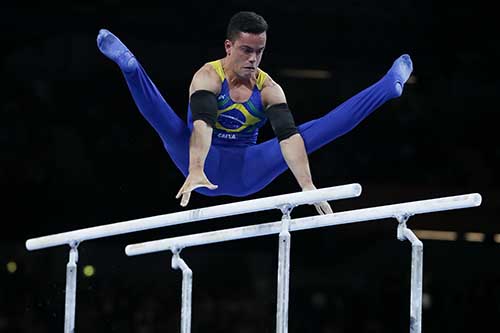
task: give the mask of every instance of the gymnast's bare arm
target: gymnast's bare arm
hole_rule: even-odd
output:
[[[193,123],[193,129],[190,140],[189,159],[189,172],[184,183],[176,195],[176,199],[181,198],[180,206],[184,207],[188,204],[192,191],[197,188],[202,187],[206,187],[209,189],[216,189],[218,186],[210,182],[206,176],[204,170],[205,161],[211,145],[213,128],[203,120],[195,120]],[[220,79],[212,66],[206,64],[194,74],[189,90],[189,96],[199,90],[206,90],[218,94],[220,91]]]
[[[302,136],[298,133],[280,141],[280,145],[281,151],[286,162],[302,190],[304,191],[316,189],[315,185],[313,183],[307,154]],[[264,106],[267,107],[275,104],[286,103],[286,97],[282,88],[270,77],[268,77],[265,82],[261,93]],[[316,204],[315,206],[319,214],[325,214],[332,213],[332,210],[327,201]]]

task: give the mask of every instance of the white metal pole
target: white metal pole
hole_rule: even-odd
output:
[[[406,240],[410,241],[412,246],[411,271],[410,311],[410,333],[421,333],[422,323],[422,304],[423,282],[423,244],[410,229],[407,228],[406,223],[408,219],[408,216],[402,216],[398,218],[399,223],[397,235],[399,240],[403,241]]]
[[[68,244],[74,241],[81,242],[87,240],[140,231],[156,228],[192,222],[229,216],[280,208],[285,205],[290,205],[294,207],[300,205],[317,203],[317,202],[350,198],[359,196],[361,192],[361,186],[355,183],[346,185],[331,187],[308,191],[298,192],[250,200],[191,210],[143,218],[66,232],[26,240],[26,248],[29,250],[34,250]]]
[[[320,215],[295,219],[290,220],[290,231],[303,230],[352,223],[389,218],[395,218],[406,214],[409,216],[426,213],[479,206],[481,203],[481,196],[476,193],[472,194],[454,196],[388,205],[341,212],[332,214]],[[183,248],[227,241],[255,237],[281,233],[281,221],[261,224],[189,235],[139,243],[126,246],[125,251],[128,256],[140,255],[162,251],[169,250],[175,247]]]
[[[180,256],[179,250],[175,249],[173,253],[171,265],[173,269],[181,269],[182,273],[182,293],[181,316],[181,333],[191,333],[191,322],[192,300],[192,271],[185,262]]]
[[[77,243],[72,243],[69,255],[69,260],[67,264],[66,277],[65,305],[65,316],[64,333],[74,333],[75,329],[75,319],[76,297],[77,266],[78,256]]]
[[[289,230],[290,217],[291,207],[285,207],[282,209],[283,215],[281,223],[281,230],[279,234],[278,278],[277,283],[277,323],[276,321],[277,329],[277,333],[288,333],[288,315],[289,293],[289,282],[290,260],[290,252],[291,236]]]

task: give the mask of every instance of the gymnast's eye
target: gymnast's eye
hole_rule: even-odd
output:
[[[253,51],[253,49],[249,47],[244,46],[240,49],[246,54],[251,54]]]

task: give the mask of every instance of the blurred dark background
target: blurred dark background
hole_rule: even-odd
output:
[[[269,22],[268,45],[260,66],[282,85],[298,123],[318,118],[381,77],[401,53],[411,54],[414,72],[401,97],[386,103],[352,131],[309,156],[313,175],[318,188],[359,182],[364,188],[361,197],[331,203],[335,211],[477,192],[484,198],[481,207],[415,216],[407,224],[412,229],[456,232],[456,241],[424,240],[424,291],[423,332],[483,332],[497,321],[500,311],[500,226],[498,222],[500,150],[497,135],[499,49],[493,9],[476,4],[407,0],[330,2],[304,1],[139,2],[108,0],[101,3],[80,1],[58,5],[1,5],[0,183],[2,194],[2,227],[0,243],[0,332],[63,332],[65,273],[69,247],[57,247],[29,253],[24,244],[28,238],[183,210],[174,197],[184,180],[164,150],[160,139],[138,112],[118,67],[98,51],[95,40],[100,27],[111,30],[133,51],[172,108],[185,120],[188,86],[193,73],[204,63],[224,56],[223,44],[227,20],[238,10],[255,10]],[[293,233],[292,238],[289,332],[408,332],[411,246],[396,239],[396,220],[384,220]],[[129,258],[123,252],[127,244],[191,233],[280,220],[279,210],[153,230],[84,242],[79,248],[76,330],[80,332],[179,332],[181,273],[171,269],[169,252]],[[271,332],[275,331],[277,237],[266,237],[186,249],[182,255],[194,272],[193,305],[193,332]],[[248,199],[299,191],[289,171]],[[239,201],[231,197],[208,198],[194,193],[188,209]],[[322,79],[289,75],[294,70],[324,70],[330,75]],[[314,207],[306,206],[294,209],[293,218],[315,214]],[[468,232],[480,233],[482,242],[468,242]],[[87,278],[82,271],[87,264],[95,267],[95,274]],[[261,133],[262,141],[273,136],[269,125]]]

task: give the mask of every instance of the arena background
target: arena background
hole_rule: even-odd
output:
[[[2,198],[0,253],[0,332],[63,332],[65,272],[68,255],[67,246],[29,252],[23,244],[28,238],[183,210],[174,197],[184,180],[162,147],[161,141],[136,108],[118,67],[99,52],[95,40],[100,27],[111,30],[132,50],[171,106],[185,119],[188,86],[193,73],[204,63],[222,56],[227,20],[237,10],[253,10],[264,16],[269,23],[268,42],[261,67],[283,86],[297,123],[317,118],[381,77],[400,54],[410,53],[415,69],[402,97],[384,104],[355,129],[309,156],[313,175],[318,188],[359,182],[364,188],[361,197],[331,203],[335,211],[477,192],[484,198],[481,207],[416,216],[407,223],[411,229],[456,232],[456,241],[424,239],[424,293],[423,332],[485,332],[500,316],[500,226],[498,222],[500,150],[497,137],[499,46],[494,11],[477,3],[401,0],[332,2],[300,1],[139,2],[111,0],[100,2],[76,1],[64,4],[1,4],[1,60],[0,183]],[[409,320],[410,244],[396,240],[396,220],[386,220],[292,233],[289,332],[408,332]],[[191,233],[279,220],[280,212],[272,211],[100,239],[82,243],[79,248],[76,332],[179,332],[181,273],[171,270],[169,252],[129,258],[123,252],[127,244]],[[192,332],[274,332],[275,326],[277,238],[272,236],[186,249],[182,255],[194,272]],[[248,199],[299,191],[290,171]],[[194,193],[188,208],[196,208],[242,200],[230,197],[207,198]],[[294,209],[293,218],[315,214],[314,207],[306,206]],[[261,133],[261,141],[273,137],[269,125]],[[89,264],[96,269],[88,278],[82,269]],[[470,232],[479,233],[479,241],[471,241]]]

